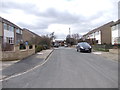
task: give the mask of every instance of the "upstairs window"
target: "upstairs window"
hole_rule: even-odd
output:
[[[9,31],[14,32],[14,27],[10,26],[9,27]]]
[[[114,26],[112,26],[112,30],[116,30],[116,25]]]
[[[7,24],[4,23],[4,30],[8,30]]]
[[[99,31],[98,30],[97,35],[99,35]]]
[[[22,34],[22,30],[18,29],[16,29],[16,33]]]
[[[16,29],[16,33],[20,33],[20,29]]]
[[[120,24],[117,25],[120,26]]]
[[[99,35],[100,33],[100,31],[98,31],[94,33],[96,34],[94,35]]]
[[[22,30],[20,30],[20,34],[22,34]]]

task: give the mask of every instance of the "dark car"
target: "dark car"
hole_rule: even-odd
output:
[[[76,47],[77,51],[78,53],[78,51],[81,52],[86,51],[91,53],[92,49],[92,47],[86,42],[80,42],[82,43],[78,43]]]

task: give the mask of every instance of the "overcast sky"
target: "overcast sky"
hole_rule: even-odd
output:
[[[71,29],[71,34],[78,33],[82,35],[95,28],[111,21],[116,21],[118,18],[118,1],[120,0],[0,0],[0,5],[3,7],[0,7],[0,16],[8,20],[21,27],[22,28],[26,28],[40,35],[50,34],[50,33],[54,32],[58,39],[64,39],[69,32],[69,26]]]

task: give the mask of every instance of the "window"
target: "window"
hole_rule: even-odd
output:
[[[98,40],[96,40],[96,43],[98,43]]]
[[[117,25],[120,26],[120,24]]]
[[[112,25],[112,30],[116,30],[117,29],[117,25],[113,26]]]
[[[20,34],[22,34],[22,30],[20,30]]]
[[[8,30],[7,26],[8,25],[4,23],[4,30]]]
[[[99,31],[98,30],[97,35],[99,35]]]
[[[118,29],[120,29],[120,24],[118,24]]]
[[[14,31],[14,27],[10,26],[9,27],[9,31],[15,32]]]
[[[22,34],[22,30],[18,29],[16,29],[16,33]]]
[[[16,29],[16,33],[20,33],[20,29]]]
[[[92,34],[90,34],[89,37],[91,38],[95,35]]]
[[[100,31],[98,31],[94,34],[97,35],[101,34],[100,33]]]
[[[7,43],[12,44],[14,44],[14,38],[10,37],[6,37],[7,41]]]

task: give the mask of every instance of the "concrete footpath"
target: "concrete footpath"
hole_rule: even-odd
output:
[[[111,60],[118,61],[118,54],[107,52],[97,51],[95,51],[92,53],[100,56]]]
[[[45,63],[45,61],[53,51],[53,49],[48,49],[50,50],[44,50],[33,55],[22,60],[14,61],[8,61],[0,62],[1,64],[0,65],[2,65],[1,69],[0,67],[0,72],[2,72],[2,75],[0,76],[0,80],[5,78],[8,77],[12,76],[13,75],[17,75],[17,74],[25,72],[33,68],[38,65],[42,64],[44,61]]]

